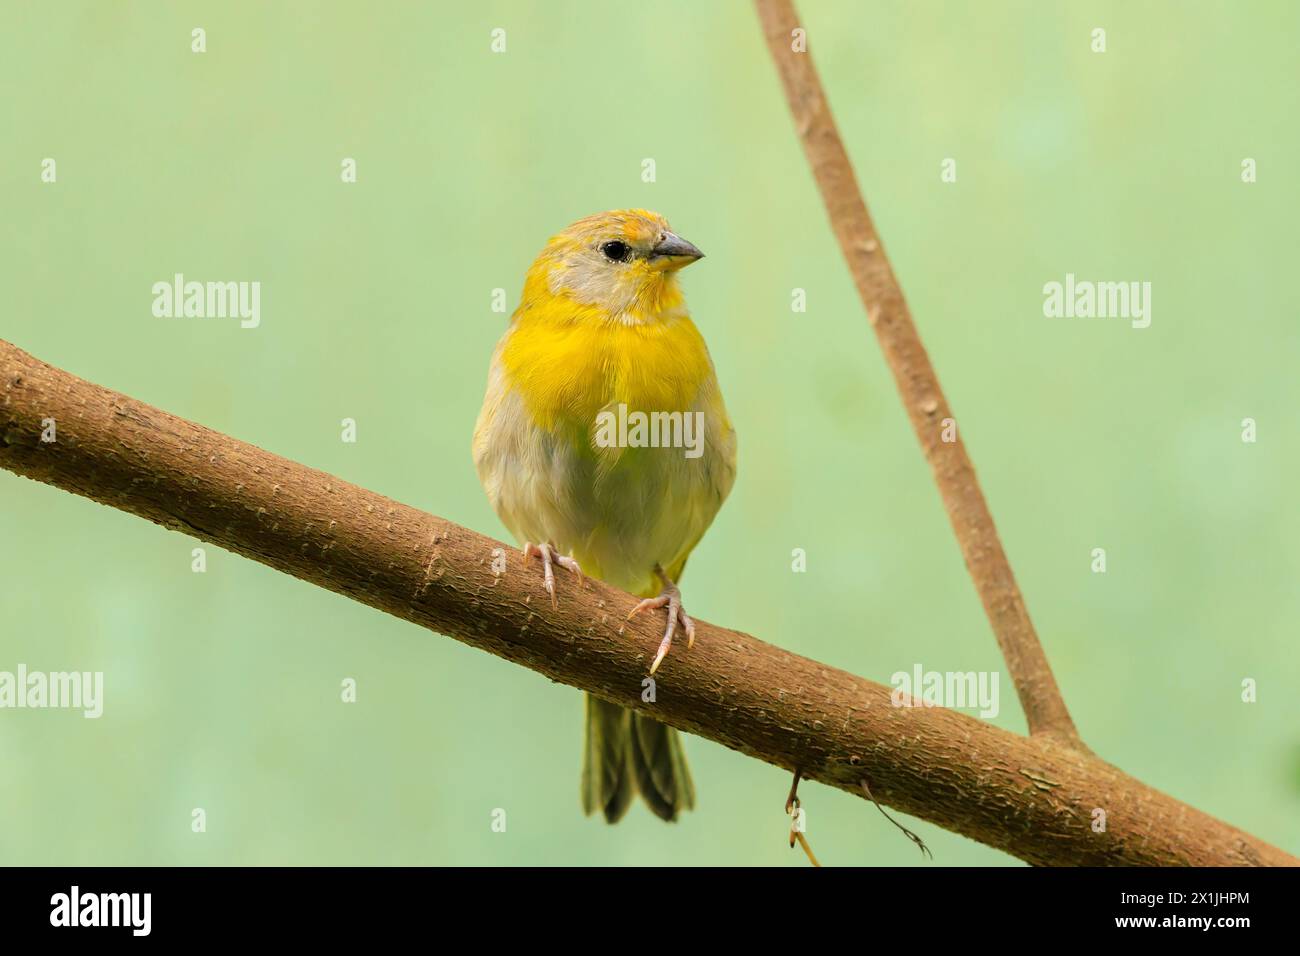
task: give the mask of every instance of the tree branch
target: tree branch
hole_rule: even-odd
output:
[[[865,204],[809,52],[794,52],[793,30],[802,26],[790,0],[756,0],[759,18],[801,140],[845,259],[932,472],[965,560],[1019,696],[1031,734],[1054,734],[1077,747],[1083,748],[1030,618],[955,422]],[[955,440],[943,441],[943,434],[950,419]]]
[[[698,621],[696,647],[669,655],[658,675],[657,703],[642,702],[642,681],[660,637],[653,621],[635,621],[621,637],[618,626],[636,598],[598,582],[561,578],[560,609],[552,612],[535,567],[524,569],[518,551],[474,532],[87,382],[0,341],[0,466],[181,531],[630,708],[803,776],[863,796],[863,777],[878,801],[1037,864],[1300,865],[1299,859],[1182,803],[1051,737],[1024,738],[950,710],[891,706],[890,689],[782,650],[747,635]],[[55,442],[41,441],[46,418],[55,420]],[[1097,808],[1105,812],[1105,831],[1094,832]],[[507,566],[494,574],[495,549]]]

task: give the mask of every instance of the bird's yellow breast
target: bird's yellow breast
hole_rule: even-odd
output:
[[[550,431],[569,424],[590,427],[601,410],[623,402],[632,411],[683,411],[690,408],[713,373],[704,339],[684,311],[670,303],[654,321],[632,323],[619,321],[601,313],[598,308],[554,299],[524,311],[502,346],[500,360],[509,385],[518,391],[534,423]]]

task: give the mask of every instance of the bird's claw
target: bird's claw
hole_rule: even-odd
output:
[[[550,596],[553,609],[559,609],[554,576],[553,566],[557,565],[577,574],[580,584],[585,580],[580,565],[573,558],[560,554],[553,544],[539,544],[528,542],[523,549],[523,556],[525,565],[534,554],[541,556],[543,567],[543,586]]]
[[[642,611],[663,608],[668,608],[668,620],[665,632],[649,671],[650,675],[654,675],[670,648],[679,624],[687,636],[687,648],[692,648],[695,637],[695,627],[693,622],[684,610],[679,589],[657,568],[656,571],[665,583],[665,589],[659,596],[642,600],[630,611],[627,617],[629,621]]]

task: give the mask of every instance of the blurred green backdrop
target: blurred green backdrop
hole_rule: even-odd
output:
[[[492,289],[504,288],[514,309],[525,269],[548,236],[579,216],[615,206],[652,207],[709,254],[683,277],[690,305],[710,344],[741,443],[739,482],[683,582],[691,611],[881,682],[900,669],[997,670],[1002,664],[928,474],[826,222],[748,3],[5,3],[1,11],[0,334],[46,362],[497,537],[505,535],[476,481],[468,448],[491,350],[507,318],[490,310]],[[1083,734],[1100,753],[1146,781],[1292,851],[1300,849],[1297,443],[1297,95],[1295,3],[803,2],[808,36],[867,197],[957,416],[1046,648]],[[786,773],[698,739],[688,740],[700,809],[669,828],[639,807],[616,829],[581,817],[577,796],[581,703],[576,691],[211,547],[206,574],[191,573],[191,539],[0,471],[0,669],[104,670],[105,714],[0,710],[0,862],[29,864],[434,863],[807,864],[784,844]],[[825,864],[915,864],[917,851],[861,800],[806,783],[809,838]],[[153,318],[151,285],[179,271],[194,279],[261,281],[262,324]],[[1044,318],[1041,287],[1064,276],[1153,282],[1153,324]],[[1010,857],[913,820],[941,864],[1013,863]],[[1004,672],[999,725],[1024,729]],[[358,703],[339,702],[343,678],[358,680]],[[358,421],[356,445],[339,440],[343,417]],[[807,573],[791,573],[791,549],[807,549]],[[1240,702],[1245,677],[1259,681],[1258,703]],[[1108,573],[1090,572],[1094,547],[1107,549]],[[940,162],[957,159],[957,183],[940,182]],[[1258,183],[1240,182],[1245,157],[1258,161]],[[1107,53],[1090,51],[1092,28],[1107,30]],[[791,312],[791,289],[807,290],[807,313]],[[1258,443],[1241,442],[1244,417],[1258,421]],[[190,831],[193,807],[207,810],[207,833]],[[192,28],[206,29],[207,53],[191,53]],[[358,182],[341,183],[343,158],[356,158]],[[57,183],[40,182],[45,157],[57,160]],[[490,52],[495,27],[506,29],[506,53]],[[494,808],[507,810],[506,833],[490,828]],[[641,181],[643,159],[655,159],[657,182]]]

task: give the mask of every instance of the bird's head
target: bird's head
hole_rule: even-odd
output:
[[[525,287],[525,300],[559,296],[606,315],[611,320],[631,324],[654,321],[660,316],[681,306],[681,295],[676,283],[676,271],[704,256],[697,247],[673,233],[664,217],[641,208],[600,213],[579,220],[552,238],[532,266]]]

